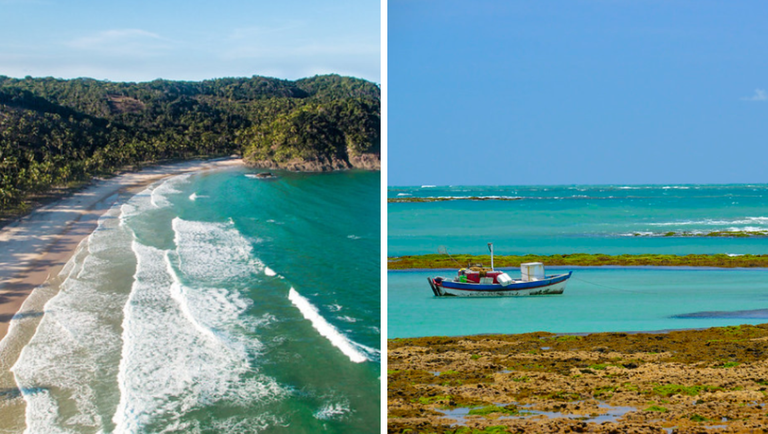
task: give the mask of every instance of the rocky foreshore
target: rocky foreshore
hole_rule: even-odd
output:
[[[347,159],[329,158],[322,156],[310,159],[294,159],[282,162],[278,162],[273,160],[266,160],[250,161],[246,163],[251,167],[265,169],[285,170],[301,172],[324,172],[356,169],[376,171],[380,171],[381,165],[379,156],[375,154],[365,154],[361,155],[351,156]]]
[[[495,267],[519,267],[521,263],[532,262],[541,262],[548,266],[680,266],[734,268],[768,268],[768,255],[693,254],[685,255],[651,254],[630,254],[614,255],[579,253],[573,254],[537,255],[495,255],[494,259]],[[427,254],[425,255],[414,255],[388,258],[388,269],[392,270],[403,269],[427,269],[454,268],[471,264],[491,264],[490,255],[444,254]]]
[[[491,335],[460,337],[437,337],[389,340],[388,348],[388,433],[561,433],[582,432],[605,433],[768,433],[768,324],[661,333],[600,333],[585,335],[558,335],[542,332],[517,335]]]

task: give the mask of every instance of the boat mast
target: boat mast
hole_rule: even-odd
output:
[[[488,243],[488,247],[490,251],[491,257],[491,270],[494,271],[494,266],[493,249],[493,245],[492,243]]]

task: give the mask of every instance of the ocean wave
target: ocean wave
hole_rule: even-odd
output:
[[[122,276],[119,271],[132,263],[133,255],[127,247],[132,237],[129,232],[120,226],[120,220],[116,218],[120,208],[114,206],[99,219],[96,230],[83,241],[83,250],[79,250],[67,264],[61,274],[64,278],[58,293],[45,304],[43,317],[33,337],[23,349],[11,370],[26,402],[26,433],[73,432],[96,431],[105,425],[103,406],[117,405],[113,395],[99,386],[113,380],[117,373],[116,354],[120,354],[121,334],[119,326],[123,306],[130,288],[130,275]]]
[[[619,236],[626,237],[763,237],[768,236],[768,229],[756,227],[731,227],[718,230],[709,231],[701,230],[671,231],[662,232],[642,231],[637,231],[619,234]]]
[[[288,297],[291,301],[301,312],[305,318],[311,322],[313,326],[321,335],[329,340],[331,344],[338,348],[344,354],[354,363],[360,363],[370,360],[364,352],[363,348],[367,348],[350,340],[324,318],[320,314],[318,310],[309,300],[302,296],[293,288],[291,288]]]
[[[342,399],[324,403],[323,406],[314,413],[314,417],[320,420],[342,419],[348,415],[351,411],[349,401],[346,399]]]
[[[242,236],[232,223],[217,223],[193,221],[189,221],[176,217],[172,222],[177,254],[185,260],[180,262],[180,267],[185,276],[194,281],[218,284],[235,280],[242,280],[250,275],[258,273],[264,270],[264,264],[252,255],[253,249],[249,241]]]
[[[755,217],[750,217],[736,218],[728,220],[719,219],[685,220],[681,221],[665,222],[649,223],[650,226],[691,226],[695,225],[706,226],[719,226],[745,224],[768,224],[768,217],[760,216]],[[763,231],[767,229],[759,229]]]
[[[619,236],[626,237],[635,237],[639,236],[646,237],[660,236],[664,235],[662,233],[647,231],[635,231],[637,232],[620,233]]]
[[[259,374],[251,365],[252,354],[260,348],[260,342],[252,337],[247,341],[232,331],[239,326],[239,316],[248,306],[248,302],[225,289],[207,288],[203,290],[182,285],[172,265],[171,252],[144,245],[134,240],[132,249],[136,256],[137,264],[132,291],[124,309],[123,330],[123,346],[118,377],[120,400],[113,420],[117,427],[116,432],[140,432],[149,424],[164,426],[183,426],[182,417],[195,409],[221,401],[240,407],[280,399],[290,392],[270,378]],[[176,259],[182,265],[187,259],[188,250],[181,248]]]
[[[748,226],[744,227],[729,227],[725,229],[725,231],[734,232],[764,232],[768,231],[768,228],[764,227]]]
[[[172,194],[182,193],[177,188],[178,186],[188,181],[191,174],[183,174],[167,178],[151,188],[150,199],[151,204],[156,208],[163,208],[171,205],[168,197]]]

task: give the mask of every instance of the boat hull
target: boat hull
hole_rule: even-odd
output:
[[[485,297],[516,296],[542,295],[555,294],[563,294],[568,280],[571,277],[572,271],[567,274],[548,276],[542,280],[527,282],[515,282],[505,287],[499,284],[483,284],[456,282],[444,280],[438,278],[434,279],[428,278],[434,294],[438,296]]]

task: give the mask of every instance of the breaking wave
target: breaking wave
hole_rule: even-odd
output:
[[[302,296],[293,288],[291,288],[288,297],[296,307],[300,310],[304,317],[310,321],[315,329],[324,337],[328,339],[331,343],[345,354],[353,363],[361,363],[370,360],[366,353],[374,350],[363,345],[353,342],[344,335],[324,318],[320,314],[317,308],[309,302],[309,300]]]

